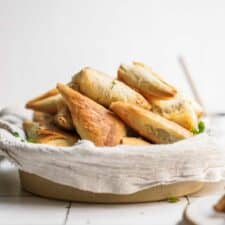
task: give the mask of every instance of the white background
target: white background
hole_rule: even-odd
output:
[[[68,82],[71,76],[83,66],[87,65],[95,67],[108,73],[112,76],[116,76],[116,70],[120,62],[130,62],[134,60],[144,61],[166,77],[170,81],[188,91],[182,72],[177,61],[177,57],[180,53],[185,56],[208,110],[213,111],[225,111],[224,99],[225,95],[224,79],[225,71],[225,1],[170,0],[171,1],[151,0],[115,0],[111,1],[97,0],[52,1],[48,0],[0,0],[0,107],[11,105],[23,105],[25,101],[53,87],[58,82]]]

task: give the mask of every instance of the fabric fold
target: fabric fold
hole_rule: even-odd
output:
[[[205,133],[173,144],[137,146],[119,145],[112,147],[96,147],[92,142],[85,140],[80,141],[73,146],[69,147],[57,147],[46,145],[29,143],[25,141],[25,136],[21,126],[23,117],[14,113],[10,114],[10,110],[5,110],[6,113],[0,113],[0,154],[4,155],[20,169],[27,172],[32,173],[58,183],[66,185],[83,190],[100,193],[129,194],[162,184],[168,184],[185,181],[200,181],[213,182],[225,180],[225,149],[216,136],[211,136]],[[15,138],[14,131],[19,134]]]

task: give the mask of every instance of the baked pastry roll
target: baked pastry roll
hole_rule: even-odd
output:
[[[64,132],[48,124],[46,126],[42,125],[41,126],[38,122],[28,121],[24,121],[23,126],[23,127],[25,131],[29,142],[45,144],[47,144],[55,146],[71,146],[78,141],[79,137],[75,134],[70,134],[66,132]]]
[[[152,69],[141,63],[134,62],[132,65],[127,65],[123,64],[119,66],[118,73],[118,79],[122,81],[133,88],[139,92],[146,98],[150,101],[152,97],[163,98],[173,97],[176,93],[176,88],[166,82],[155,72]]]
[[[135,104],[141,107],[146,109],[150,109],[150,105],[146,99],[141,95],[137,92],[125,84],[119,81],[114,79],[103,73],[94,69],[88,67],[83,69],[77,74],[73,78],[70,84],[70,86],[93,100],[106,107],[109,107],[112,102],[119,101],[127,102]]]
[[[59,94],[56,95],[36,100],[32,100],[30,101],[26,104],[26,108],[31,109],[33,110],[42,112],[52,114],[56,114],[58,110],[57,105],[62,103],[63,99]]]
[[[134,146],[141,145],[150,145],[152,144],[146,141],[141,138],[133,137],[124,137],[123,139],[122,137],[121,144],[128,145],[136,145]]]
[[[37,111],[34,111],[33,114],[33,121],[38,123],[40,125],[45,126],[49,126],[53,124],[54,117],[50,114],[45,113]]]
[[[177,123],[183,127],[191,131],[192,131],[198,127],[198,118],[193,106],[191,102],[186,98],[180,94],[178,94],[173,98],[171,98],[167,100],[162,100],[152,99],[151,101],[152,107],[152,111],[161,115],[167,119],[173,121]]]
[[[69,130],[74,130],[74,127],[71,115],[69,110],[67,106],[66,107],[62,107],[57,113],[54,117],[54,121],[57,126],[63,129],[67,130],[71,131]]]
[[[56,89],[51,89],[51,90],[31,100],[26,103],[26,108],[36,110],[34,111],[38,111],[47,113],[54,114],[57,112],[57,108],[56,104],[59,100],[60,101],[61,96],[58,94],[58,90]]]
[[[62,84],[58,84],[57,87],[59,91],[65,100],[68,106],[71,113],[72,119],[76,130],[82,139],[87,139],[92,141],[98,146],[113,146],[119,144],[121,139],[126,135],[126,129],[124,124],[111,112],[102,106],[85,96],[84,96],[78,92],[67,86]]]
[[[151,141],[155,143],[162,144],[172,143],[193,136],[193,134],[187,130],[175,123],[166,119],[159,115],[141,108],[135,105],[127,103],[121,102],[115,102],[111,104],[110,109],[114,112],[129,126],[138,132],[142,136]]]
[[[28,102],[27,101],[27,105],[32,104],[34,102],[36,102],[47,98],[50,97],[54,96],[58,94],[58,90],[55,88],[52,89],[40,95],[33,99]]]
[[[54,121],[57,126],[66,130],[73,130],[74,128],[71,116],[69,111],[67,105],[60,94],[59,93],[57,89],[53,89],[45,93],[30,101],[26,104],[26,108],[33,109],[33,110],[53,115],[54,117]]]

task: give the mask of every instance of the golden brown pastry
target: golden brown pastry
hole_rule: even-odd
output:
[[[57,126],[66,130],[74,130],[74,127],[71,115],[69,110],[67,106],[65,107],[61,107],[61,110],[60,108],[58,112],[54,117],[54,121]]]
[[[146,141],[141,138],[133,137],[123,137],[121,141],[121,144],[128,145],[136,145],[134,146],[139,145],[150,145],[152,144]]]
[[[176,93],[176,88],[166,82],[156,73],[150,68],[147,66],[141,63],[134,62],[132,65],[127,65],[123,64],[119,67],[118,72],[118,79],[122,81],[139,92],[149,100],[151,100],[152,97],[163,98],[173,97]]]
[[[175,123],[166,119],[159,115],[141,108],[132,104],[121,102],[115,102],[111,104],[110,109],[116,113],[126,124],[138,132],[142,136],[151,141],[155,143],[162,144],[172,143],[193,136],[193,134],[187,130]]]
[[[75,134],[70,134],[66,132],[64,132],[48,124],[47,126],[40,125],[38,122],[28,121],[24,121],[23,126],[24,129],[28,138],[28,141],[31,142],[37,143],[46,144],[57,146],[71,146],[78,141],[79,137]]]
[[[37,111],[34,111],[33,114],[33,120],[34,122],[38,122],[39,124],[39,125],[43,126],[47,126],[52,124],[54,119],[54,117],[50,114],[45,113]]]
[[[28,102],[26,105],[27,108],[47,114],[55,115],[54,116],[54,121],[57,126],[66,130],[73,130],[74,128],[71,116],[69,111],[67,105],[60,94],[59,93],[57,89],[53,89],[47,92]]]
[[[34,111],[39,111],[47,113],[53,114],[57,112],[57,108],[55,102],[59,101],[58,100],[59,95],[60,96],[57,89],[55,88],[31,100],[26,103],[26,108],[36,110]]]
[[[180,94],[178,94],[173,98],[171,98],[167,100],[162,100],[152,99],[151,101],[152,107],[152,111],[161,115],[167,119],[173,121],[177,123],[183,127],[191,131],[192,131],[198,127],[198,118],[193,106],[189,100]]]
[[[51,114],[56,114],[58,109],[57,105],[60,104],[62,104],[63,100],[64,99],[60,96],[62,95],[57,94],[49,97],[43,98],[37,100],[33,100],[29,101],[26,105],[26,108],[36,110],[34,111],[38,111]]]
[[[91,68],[83,68],[79,73],[74,76],[70,85],[72,87],[83,94],[97,102],[105,107],[109,107],[112,102],[119,101],[127,102],[132,103],[138,105],[143,108],[150,109],[150,105],[146,99],[141,95],[131,88],[125,84],[119,81],[109,77],[109,76],[101,72]]]
[[[78,133],[82,139],[87,139],[92,141],[98,146],[113,146],[119,144],[121,139],[126,135],[126,129],[124,124],[111,112],[102,106],[90,99],[69,87],[62,84],[58,84],[57,88],[64,98],[70,110],[74,125]]]
[[[53,89],[52,89],[48,91],[33,99],[28,102],[27,101],[27,105],[29,105],[33,103],[34,102],[35,102],[45,99],[49,97],[55,96],[55,95],[59,94],[57,89],[55,88]]]

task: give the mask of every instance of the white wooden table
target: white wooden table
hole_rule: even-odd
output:
[[[182,198],[177,203],[170,203],[166,201],[152,203],[115,205],[97,204],[81,204],[62,201],[51,200],[38,197],[21,190],[17,169],[10,164],[7,160],[0,161],[0,224],[3,225],[11,224],[13,225],[36,224],[40,225],[44,224],[48,225],[52,224],[69,225],[84,225],[88,224],[97,225],[130,225],[134,224],[145,225],[183,225],[188,224],[183,219],[183,213],[186,207],[193,201],[211,193],[216,194],[220,194],[224,189],[225,183],[210,184],[200,193]]]

